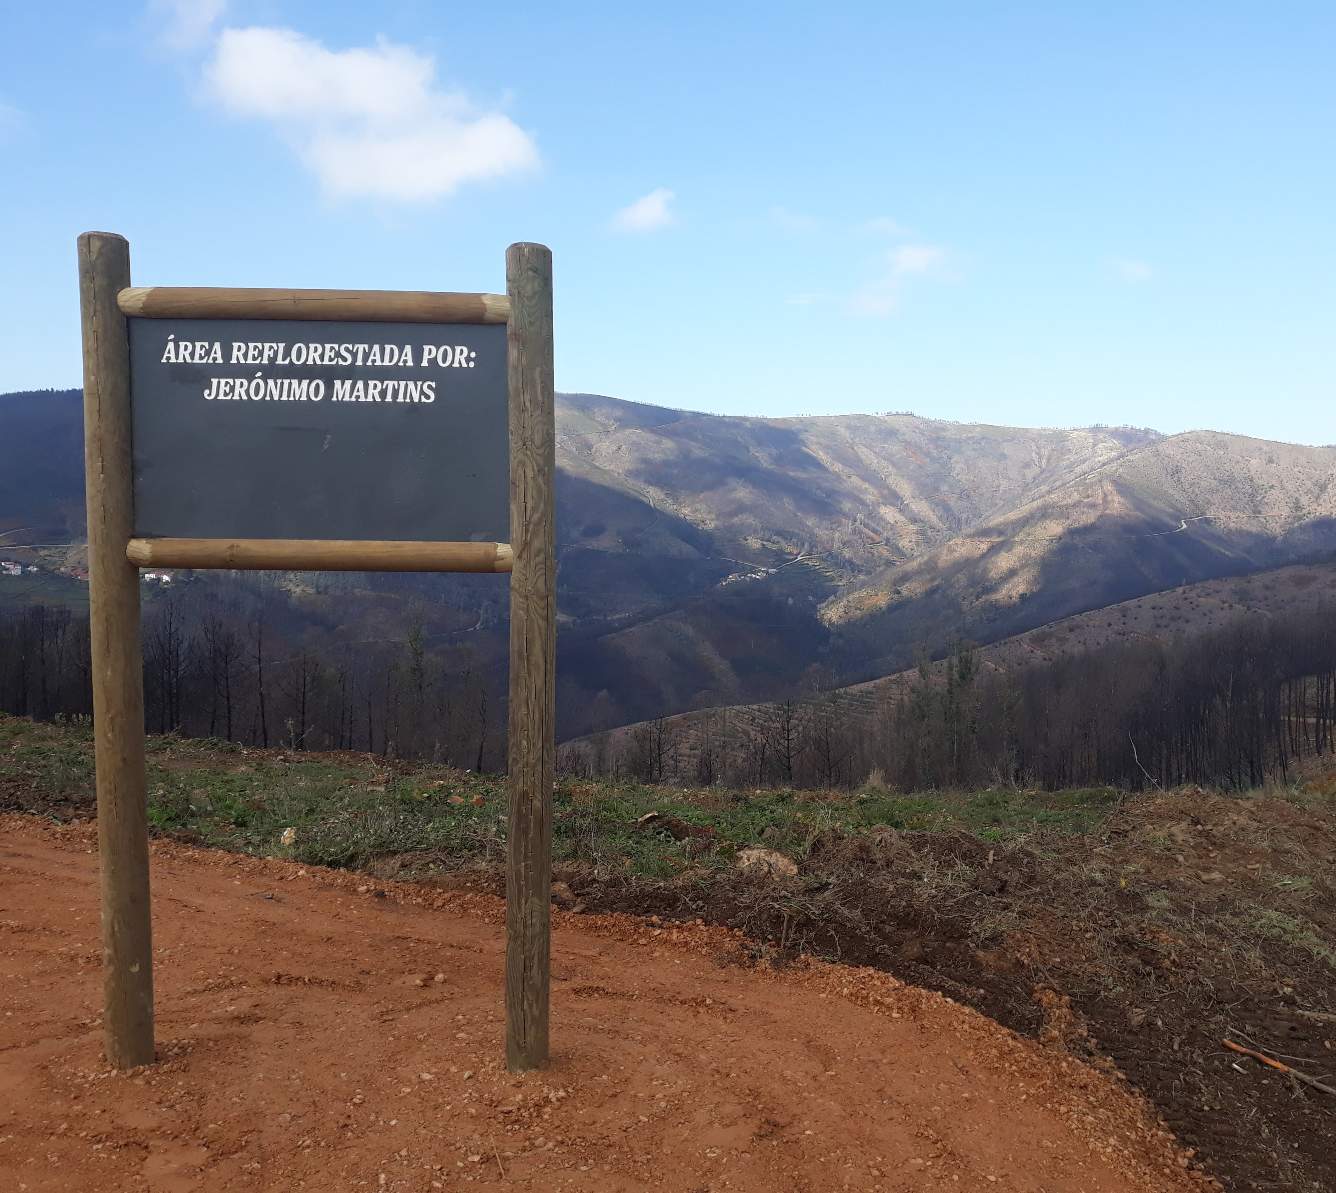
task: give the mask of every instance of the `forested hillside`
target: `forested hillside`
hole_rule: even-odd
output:
[[[864,684],[815,691],[774,703],[713,709],[651,721],[578,740],[565,747],[565,765],[582,773],[631,775],[685,783],[724,781],[745,785],[823,786],[885,781],[902,790],[961,789],[998,784],[1055,788],[1105,783],[1136,787],[1201,783],[1245,788],[1286,776],[1294,761],[1333,750],[1333,671],[1336,667],[1336,563],[1329,561],[1186,586],[1078,615],[981,648],[959,640],[946,657]]]

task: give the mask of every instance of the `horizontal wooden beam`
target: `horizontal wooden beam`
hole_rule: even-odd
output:
[[[476,542],[156,538],[130,538],[125,553],[130,562],[142,568],[346,571],[397,571],[510,573],[513,554],[510,544]]]
[[[261,319],[439,323],[503,324],[508,320],[510,304],[506,294],[393,291],[303,290],[183,287],[128,287],[118,292],[118,306],[123,315],[148,318]]]

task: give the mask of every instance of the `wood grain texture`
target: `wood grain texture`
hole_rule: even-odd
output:
[[[545,1066],[549,1055],[551,806],[554,763],[555,685],[555,554],[554,509],[555,443],[551,250],[537,244],[515,244],[507,250],[507,281],[511,307],[508,337],[511,533],[514,556],[511,578],[508,758],[509,810],[507,882],[506,1021],[507,1065],[513,1072]]]
[[[129,249],[123,237],[91,232],[79,237],[78,252],[84,359],[85,464],[90,585],[91,662],[102,917],[104,994],[103,1028],[107,1060],[119,1070],[154,1061],[154,1007],[146,800],[139,577],[125,553],[133,522],[130,383],[127,326],[116,297],[130,282]]]
[[[512,552],[509,544],[471,542],[246,539],[133,538],[126,544],[125,557],[136,567],[263,570],[395,571],[499,573],[511,571]]]
[[[499,324],[507,322],[510,306],[507,296],[481,293],[453,293],[390,291],[294,290],[237,288],[167,287],[125,287],[118,296],[119,308],[124,315],[149,318],[264,319],[394,322]]]

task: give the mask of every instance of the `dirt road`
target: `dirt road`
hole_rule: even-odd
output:
[[[501,1067],[502,904],[488,896],[433,890],[156,842],[153,851],[160,1064],[128,1074],[109,1074],[101,1061],[95,853],[91,832],[8,815],[0,819],[0,1184],[7,1190],[424,1190],[461,1188],[554,1190],[1023,1190],[1035,1193],[1178,1193],[1201,1188],[1134,1098],[1113,1079],[1016,1037],[960,1006],[877,973],[804,962],[779,973],[746,965],[737,939],[718,929],[661,927],[630,918],[556,915],[552,1068],[516,1078]]]

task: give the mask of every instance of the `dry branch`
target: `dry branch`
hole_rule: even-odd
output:
[[[1248,1056],[1278,1071],[1285,1073],[1299,1081],[1323,1092],[1336,1096],[1336,1088],[1319,1081],[1268,1055],[1236,1043],[1225,1038],[1222,1042],[1227,1049],[1240,1054]]]

